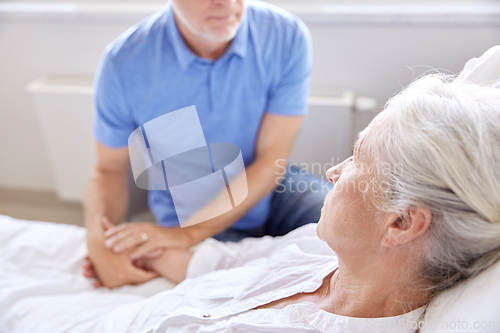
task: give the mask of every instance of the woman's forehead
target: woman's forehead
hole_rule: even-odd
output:
[[[362,146],[366,146],[383,145],[387,134],[394,125],[394,112],[391,111],[390,108],[386,108],[377,115],[370,123],[366,128],[357,135],[354,147],[359,151]]]
[[[365,145],[366,140],[370,140],[370,136],[367,134],[369,133],[371,124],[362,131],[357,134],[354,144],[353,149],[353,155],[357,157],[359,157],[360,153],[362,152]]]

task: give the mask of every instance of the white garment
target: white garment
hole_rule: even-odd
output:
[[[188,268],[188,278],[174,289],[162,291],[147,299],[132,287],[110,291],[103,288],[93,291],[90,281],[82,278],[80,265],[84,255],[84,232],[82,228],[36,222],[19,221],[0,216],[0,333],[45,332],[145,332],[367,332],[415,332],[412,323],[418,322],[422,308],[398,317],[368,319],[344,317],[320,310],[311,302],[290,305],[282,309],[250,309],[302,292],[312,292],[321,286],[323,279],[338,266],[337,258],[328,246],[316,237],[316,224],[310,224],[279,238],[248,239],[238,243],[221,243],[209,238],[197,248]],[[76,253],[69,262],[65,257],[72,252]],[[40,257],[41,244],[48,248]]]

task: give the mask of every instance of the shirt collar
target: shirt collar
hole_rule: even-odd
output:
[[[171,5],[167,10],[166,14],[167,16],[167,24],[166,24],[174,52],[181,70],[184,71],[189,67],[191,63],[197,59],[202,59],[191,51],[185,42],[178,28]],[[236,35],[233,39],[229,47],[222,57],[225,57],[233,53],[238,55],[241,57],[245,57],[246,53],[248,34],[248,19],[246,13],[243,19]]]
[[[407,313],[398,316],[374,318],[369,318],[351,317],[343,316],[327,312],[318,308],[314,303],[308,301],[298,304],[294,304],[301,313],[303,317],[312,327],[321,332],[331,332],[335,331],[354,332],[363,332],[373,330],[373,332],[396,333],[412,333],[415,331],[411,327],[410,323],[420,323],[425,306],[419,308]],[[401,323],[407,324],[402,329]]]
[[[233,53],[238,55],[243,58],[246,56],[246,52],[248,41],[248,31],[249,29],[248,16],[245,10],[243,19],[235,37],[233,39],[226,53],[229,54]]]

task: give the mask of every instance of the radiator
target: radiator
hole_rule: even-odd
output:
[[[63,200],[83,202],[90,175],[96,161],[96,154],[92,130],[93,114],[93,81],[91,77],[75,77],[66,76],[62,77],[47,77],[41,78],[29,84],[27,88],[31,94],[35,105],[36,113],[53,173],[59,198]]]

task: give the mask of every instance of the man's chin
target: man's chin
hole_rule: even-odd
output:
[[[236,29],[228,31],[219,32],[207,31],[201,34],[201,38],[202,37],[207,40],[214,42],[221,42],[219,43],[227,42],[231,41],[236,35],[238,30],[236,27]]]

